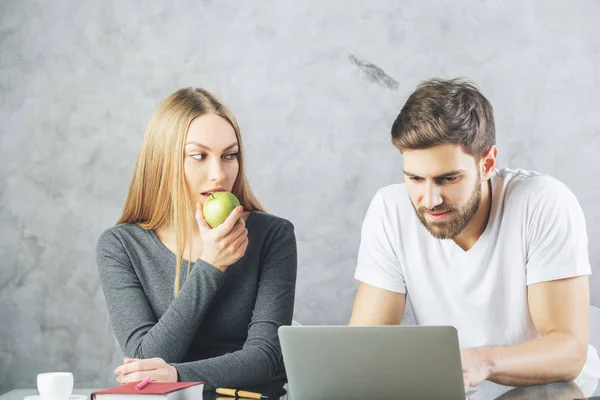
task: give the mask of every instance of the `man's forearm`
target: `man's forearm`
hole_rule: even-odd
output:
[[[541,384],[562,381],[571,381],[577,377],[586,361],[587,351],[587,343],[583,343],[570,334],[559,332],[552,332],[543,337],[516,346],[494,346],[482,348],[490,365],[490,375],[488,379],[497,383],[510,386],[521,386]]]

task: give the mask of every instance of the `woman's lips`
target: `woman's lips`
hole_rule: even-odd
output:
[[[210,191],[200,193],[202,194],[200,195],[205,196],[207,197],[214,193],[218,192],[222,192],[226,190],[222,189],[216,189]]]

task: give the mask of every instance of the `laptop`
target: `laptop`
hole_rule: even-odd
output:
[[[457,331],[452,326],[281,326],[278,331],[289,384],[291,400],[363,399],[374,398],[383,400],[404,398],[411,399],[465,399],[465,395]]]

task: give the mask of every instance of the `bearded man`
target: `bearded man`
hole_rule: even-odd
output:
[[[462,80],[432,80],[422,83],[408,99],[394,123],[391,131],[392,141],[402,154],[405,182],[380,189],[373,198],[363,223],[355,278],[360,281],[349,325],[392,325],[401,323],[408,295],[417,325],[453,325],[458,332],[465,387],[477,385],[486,379],[509,386],[533,385],[575,379],[584,367],[588,353],[597,351],[588,345],[589,284],[590,267],[585,219],[577,199],[564,184],[547,175],[518,169],[496,169],[497,149],[492,105],[473,84]]]

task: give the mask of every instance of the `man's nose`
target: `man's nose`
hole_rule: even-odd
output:
[[[422,206],[428,209],[431,209],[439,205],[443,202],[441,194],[441,190],[439,186],[434,182],[425,182],[424,189]]]

